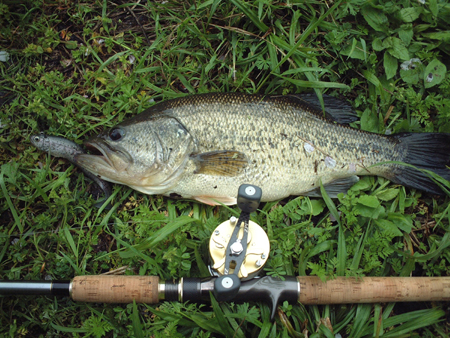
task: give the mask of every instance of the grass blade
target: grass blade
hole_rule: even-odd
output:
[[[349,336],[354,337],[360,337],[364,334],[362,333],[368,331],[367,327],[369,324],[369,319],[372,309],[372,304],[358,304],[357,307],[354,321],[352,330]]]
[[[341,225],[340,216],[338,212],[334,203],[327,193],[321,181],[320,182],[320,189],[322,197],[330,212],[333,216],[339,225]]]
[[[233,329],[228,322],[219,304],[213,295],[211,293],[211,304],[219,326],[222,332],[227,338],[231,338],[234,337],[235,333]]]
[[[260,31],[264,33],[268,31],[269,27],[267,26],[259,20],[257,15],[252,11],[248,8],[246,4],[239,0],[231,0],[229,1],[233,4],[243,13],[258,27]]]
[[[18,215],[16,210],[11,200],[7,189],[4,180],[4,176],[3,172],[0,175],[0,186],[2,190],[3,195],[13,216],[15,223],[14,221],[14,225],[9,231],[11,234],[16,226],[19,229],[20,233],[23,233],[23,226]],[[2,170],[3,171],[3,167]]]
[[[344,276],[346,267],[347,253],[345,237],[343,227],[340,223],[339,228],[338,240],[337,255],[337,265],[336,272],[338,276]]]
[[[317,20],[313,19],[310,23],[306,29],[301,35],[298,41],[297,42],[278,64],[276,68],[276,69],[281,66],[284,62],[292,56],[292,55],[299,47],[309,36],[319,25],[319,24],[339,6],[342,1],[343,0],[339,0],[323,15],[318,19]]]
[[[133,300],[131,319],[132,319],[132,325],[134,333],[137,338],[144,338],[144,333],[143,331],[141,322],[139,317],[139,313],[135,300]]]
[[[338,235],[337,258],[337,266],[336,270],[338,276],[344,276],[345,273],[347,254],[345,237],[343,228],[340,220],[340,216],[333,201],[328,195],[321,181],[320,184],[320,190],[323,198],[330,212],[336,220],[338,224]]]
[[[71,234],[69,229],[66,225],[63,229],[64,234],[68,243],[69,243],[70,248],[71,248],[73,253],[75,257],[78,257],[78,251],[77,247],[74,242],[72,234]]]

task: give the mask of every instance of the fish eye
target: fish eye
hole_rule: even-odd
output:
[[[37,135],[33,137],[33,138],[35,142],[39,142],[40,140],[40,136]]]
[[[124,135],[124,131],[122,129],[118,128],[114,128],[109,132],[109,136],[112,141],[119,141]]]

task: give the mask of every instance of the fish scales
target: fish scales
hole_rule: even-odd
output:
[[[388,161],[404,162],[437,173],[446,179],[450,178],[446,165],[450,164],[450,134],[421,133],[417,134],[408,133],[389,136],[380,135],[362,131],[339,124],[324,115],[311,100],[307,102],[301,95],[275,96],[251,95],[232,93],[220,94],[201,94],[162,102],[104,132],[88,141],[86,145],[102,154],[93,155],[81,154],[76,159],[79,165],[109,181],[124,184],[144,193],[192,198],[205,203],[214,204],[219,203],[234,204],[236,191],[240,184],[249,183],[260,186],[263,191],[262,201],[272,201],[292,195],[317,195],[320,180],[332,197],[346,190],[357,181],[357,175],[379,175],[399,183],[434,193],[442,191],[425,174],[413,168],[391,163],[373,166],[378,163]],[[326,103],[333,103],[330,97],[326,97]],[[335,107],[331,115],[340,113]]]
[[[317,187],[319,177],[326,184],[338,178],[356,175],[347,168],[352,162],[358,166],[357,174],[367,174],[367,167],[379,162],[388,160],[395,161],[401,160],[401,156],[395,149],[395,145],[386,138],[337,125],[311,112],[308,106],[283,97],[266,99],[262,96],[248,96],[238,95],[224,99],[220,95],[216,98],[210,96],[200,97],[193,101],[188,99],[179,101],[179,106],[172,107],[169,115],[175,116],[188,130],[194,137],[198,145],[197,152],[206,152],[218,149],[227,149],[240,151],[248,156],[250,164],[239,177],[226,177],[219,179],[206,175],[196,175],[192,167],[186,174],[186,179],[177,188],[178,193],[183,196],[191,194],[197,196],[217,186],[218,195],[231,196],[236,191],[234,182],[238,179],[239,183],[251,182],[263,188],[263,200],[274,200],[290,195],[298,195]],[[333,168],[326,167],[324,160],[327,156],[335,160],[337,165]],[[315,151],[307,153],[302,146],[307,142],[315,147]],[[385,169],[381,167],[369,169],[370,174],[381,174]],[[372,150],[370,143],[385,150],[384,154]],[[314,164],[317,160],[319,164],[315,171]],[[232,136],[224,140],[223,134]]]

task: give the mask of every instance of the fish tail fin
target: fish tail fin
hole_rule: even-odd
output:
[[[402,148],[401,150],[405,155],[402,161],[413,166],[402,166],[396,171],[392,180],[393,182],[419,189],[426,192],[442,195],[444,192],[427,173],[426,173],[415,168],[428,170],[440,176],[444,179],[450,181],[450,134],[446,133],[404,133],[393,135],[399,142],[398,146]]]

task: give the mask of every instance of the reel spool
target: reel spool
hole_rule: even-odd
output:
[[[270,251],[270,244],[269,239],[265,231],[255,222],[249,220],[247,243],[247,249],[243,264],[238,272],[234,271],[233,263],[230,266],[233,270],[229,273],[235,273],[242,281],[250,279],[258,275],[267,261]],[[226,255],[226,250],[235,227],[238,220],[236,217],[231,217],[230,219],[220,224],[214,231],[210,239],[209,246],[209,251],[212,263],[210,269],[213,275],[219,276],[224,275]],[[243,245],[239,242],[235,241],[230,247],[231,251],[236,255],[243,254]],[[243,238],[244,228],[244,222],[242,222],[238,235],[239,240]]]
[[[237,201],[237,205],[242,211],[239,219],[232,217],[218,226],[214,231],[210,239],[209,246],[210,257],[212,262],[210,269],[211,274],[216,276],[233,275],[244,281],[253,278],[260,272],[267,261],[270,250],[270,244],[268,236],[262,228],[254,222],[249,220],[250,214],[258,208],[262,193],[261,188],[248,184],[244,184],[239,187]]]

